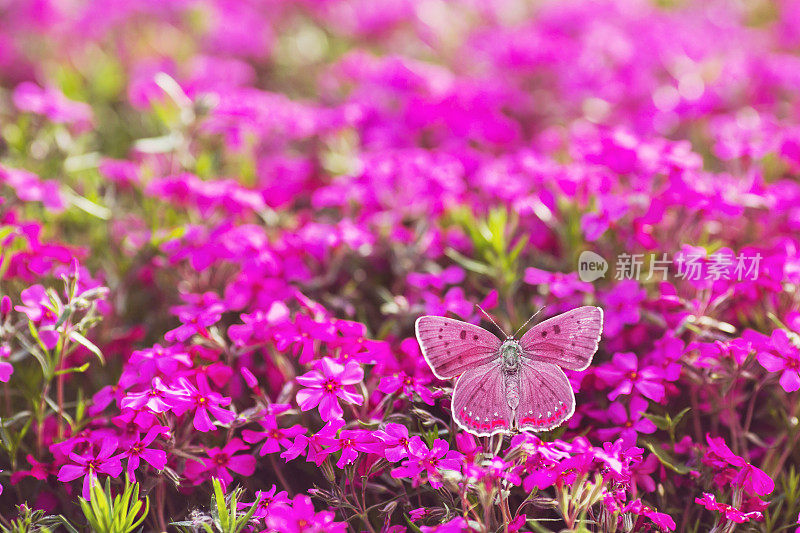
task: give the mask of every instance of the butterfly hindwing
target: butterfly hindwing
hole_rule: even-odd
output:
[[[603,324],[603,313],[601,308],[593,306],[583,306],[548,319],[534,326],[524,334],[520,341],[525,357],[532,360],[552,363],[571,370],[583,370],[588,367],[598,346]]]
[[[436,376],[441,379],[450,379],[463,373],[470,368],[474,368],[498,357],[498,351],[502,343],[499,338],[482,328],[459,320],[436,316],[423,316],[418,318],[415,324],[416,333],[423,355]]]
[[[575,400],[573,390],[563,370],[554,364],[544,362],[525,360],[520,368],[519,403],[515,415],[517,428],[522,431],[526,430],[535,431],[545,431],[555,428],[573,415],[575,407]]]
[[[499,360],[495,360],[477,367],[468,369],[459,377],[454,389],[452,401],[452,415],[457,424],[463,429],[478,436],[483,436],[510,431],[512,425],[513,413],[508,404],[505,380]]]

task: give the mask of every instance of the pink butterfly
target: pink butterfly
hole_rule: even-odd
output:
[[[589,365],[597,349],[602,330],[603,312],[599,307],[583,306],[548,319],[534,326],[518,340],[508,335],[504,341],[483,328],[458,320],[436,316],[421,316],[415,323],[416,334],[424,357],[435,375],[441,379],[458,378],[454,388],[452,403],[452,414],[457,424],[466,431],[479,436],[516,431],[543,431],[553,429],[571,417],[575,408],[574,392],[562,368],[584,371]]]

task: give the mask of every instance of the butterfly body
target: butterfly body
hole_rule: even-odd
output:
[[[573,415],[575,404],[574,394],[562,367],[580,371],[588,367],[597,348],[602,328],[602,310],[598,307],[584,306],[546,320],[534,326],[518,340],[510,337],[502,340],[479,326],[444,317],[424,316],[416,320],[415,329],[422,353],[435,375],[441,379],[457,379],[453,392],[452,411],[454,419],[460,427],[476,435],[521,431],[543,431],[555,428]]]
[[[509,372],[516,372],[519,368],[520,363],[522,356],[522,348],[519,343],[519,342],[513,339],[508,339],[501,345],[500,352],[504,371]]]

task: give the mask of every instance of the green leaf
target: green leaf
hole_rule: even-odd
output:
[[[101,364],[105,365],[105,360],[99,348],[85,337],[76,331],[71,332],[69,338],[77,342],[82,345],[89,350],[100,360]]]
[[[671,420],[673,428],[678,427],[677,426],[681,420],[691,409],[691,407],[687,407],[682,410],[676,415]]]
[[[671,427],[670,421],[667,417],[650,413],[641,413],[644,417],[651,421],[656,425],[658,429],[665,431]]]
[[[65,369],[57,370],[55,373],[56,376],[65,374],[78,373],[84,373],[89,367],[91,363],[88,362],[78,367],[74,367]]]
[[[645,446],[655,455],[663,465],[680,474],[686,474],[690,472],[690,469],[685,465],[679,462],[672,454],[660,447],[659,443],[648,440],[644,442]]]

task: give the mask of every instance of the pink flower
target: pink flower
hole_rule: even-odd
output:
[[[253,444],[264,440],[264,444],[260,447],[259,455],[263,456],[269,453],[276,453],[280,451],[282,446],[288,449],[292,444],[292,440],[299,435],[305,433],[306,429],[300,425],[295,425],[289,428],[280,428],[275,415],[266,415],[261,423],[263,431],[257,431],[245,429],[242,433],[245,442]]]
[[[257,463],[253,456],[244,454],[236,455],[236,452],[247,450],[250,448],[238,438],[233,438],[222,448],[204,448],[208,456],[200,463],[191,460],[186,462],[186,475],[191,479],[197,479],[202,475],[209,477],[216,477],[226,486],[234,480],[230,472],[236,473],[246,477],[253,475]]]
[[[650,434],[655,432],[657,428],[653,422],[642,416],[648,406],[648,402],[642,398],[637,396],[631,399],[628,410],[621,402],[615,402],[610,405],[608,411],[608,415],[615,427],[607,429],[598,430],[598,436],[603,439],[607,440],[617,435],[621,436],[624,446],[635,446],[638,433]]]
[[[387,394],[391,394],[401,390],[406,397],[413,398],[415,392],[423,402],[429,405],[434,405],[434,397],[430,390],[423,385],[429,380],[422,380],[409,375],[404,372],[400,372],[395,374],[381,378],[378,390]]]
[[[121,405],[122,409],[126,409],[139,410],[145,408],[155,413],[161,413],[170,410],[175,403],[186,402],[187,398],[185,392],[179,389],[178,390],[167,387],[160,378],[157,377],[152,380],[152,385],[150,389],[135,393],[130,393],[123,397],[121,401]]]
[[[196,333],[206,337],[210,336],[207,328],[218,322],[226,308],[217,295],[212,292],[207,292],[203,294],[188,294],[182,295],[187,304],[171,308],[172,312],[177,314],[182,324],[176,328],[167,332],[163,337],[170,342],[184,342]]]
[[[274,484],[268,491],[256,491],[256,497],[261,497],[253,515],[254,518],[264,518],[272,513],[270,512],[280,505],[290,505],[292,501],[288,499],[286,490],[278,492]],[[240,510],[247,512],[254,503],[239,502],[238,506]]]
[[[658,512],[642,503],[640,499],[636,499],[624,506],[621,510],[624,513],[630,513],[648,518],[654,522],[658,526],[662,529],[667,529],[671,531],[675,531],[676,525],[672,517],[667,514]]]
[[[73,452],[69,453],[69,459],[75,464],[66,464],[61,467],[58,473],[58,480],[64,482],[71,481],[84,475],[82,493],[84,499],[89,500],[91,495],[90,488],[97,480],[97,473],[106,474],[116,478],[122,473],[122,467],[119,455],[113,455],[117,448],[118,442],[116,438],[102,438],[100,450],[95,454],[79,455]]]
[[[331,511],[316,512],[309,496],[299,494],[294,497],[290,505],[284,504],[276,505],[267,518],[267,523],[271,530],[287,533],[343,533],[348,529],[345,522],[335,522],[335,514]]]
[[[640,368],[637,356],[631,352],[618,352],[613,355],[612,362],[596,368],[595,373],[608,384],[616,388],[607,394],[610,400],[614,400],[620,395],[629,395],[634,389],[651,400],[661,402],[665,395],[665,388],[662,382],[664,378],[664,370],[657,367],[648,367]]]
[[[774,491],[774,481],[763,471],[747,462],[742,458],[733,453],[721,437],[712,437],[707,433],[708,451],[702,459],[704,463],[714,468],[716,472],[715,479],[718,485],[723,486],[730,482],[734,485],[742,487],[746,494],[766,495]]]
[[[221,424],[226,425],[234,421],[236,417],[234,413],[221,407],[230,404],[231,400],[216,392],[211,391],[206,376],[198,372],[196,379],[198,386],[194,386],[184,377],[179,378],[179,382],[183,388],[181,396],[174,396],[171,401],[175,414],[180,415],[194,408],[195,412],[193,426],[199,431],[207,432],[215,429],[209,414],[213,414]]]
[[[301,454],[306,454],[306,461],[313,462],[319,466],[325,459],[329,455],[333,452],[334,448],[337,444],[336,433],[344,426],[345,421],[341,419],[334,419],[327,422],[325,426],[317,433],[309,437],[303,434],[298,435],[291,447],[282,453],[281,457],[287,460],[291,460],[297,457]]]
[[[645,289],[644,291],[635,280],[626,279],[619,282],[608,292],[602,295],[604,314],[603,334],[605,338],[613,338],[623,331],[625,326],[638,323],[640,316],[639,312],[640,304],[646,297]]]
[[[376,430],[375,435],[382,441],[384,458],[392,462],[397,462],[408,455],[410,440],[408,430],[404,425],[389,422],[383,430]]]
[[[781,372],[780,385],[787,392],[793,392],[800,389],[800,339],[796,333],[777,328],[772,334],[768,342],[774,351],[758,351],[757,358],[760,364],[769,372]]]
[[[730,505],[718,502],[713,494],[707,493],[703,493],[703,497],[695,498],[695,503],[702,505],[708,510],[720,512],[726,518],[736,523],[744,523],[753,520],[762,520],[763,514],[758,511],[745,512]]]
[[[459,452],[450,449],[446,440],[436,438],[430,450],[419,436],[413,436],[410,441],[408,458],[403,461],[402,466],[394,468],[391,472],[393,478],[411,478],[415,487],[423,481],[422,475],[426,474],[428,481],[433,488],[438,488],[442,486],[442,477],[441,470],[453,470],[460,471],[462,456]]]
[[[135,481],[135,470],[140,466],[140,459],[143,459],[152,466],[155,470],[160,471],[166,467],[167,461],[167,456],[165,451],[158,449],[154,449],[148,448],[158,435],[164,431],[164,428],[159,426],[153,426],[148,431],[144,438],[140,438],[139,434],[126,444],[126,450],[122,452],[121,456],[128,458],[126,471],[131,481]]]
[[[326,421],[343,417],[343,411],[337,399],[341,399],[348,403],[362,405],[363,397],[353,391],[351,386],[361,382],[364,374],[362,369],[358,363],[352,361],[343,366],[326,357],[317,363],[317,369],[296,378],[297,382],[306,387],[297,392],[297,401],[302,411],[307,411],[319,405],[320,416]]]
[[[380,453],[380,446],[376,437],[372,435],[372,432],[367,430],[354,429],[352,430],[342,430],[339,435],[336,444],[331,447],[328,451],[333,452],[341,449],[341,455],[336,464],[338,468],[344,468],[345,465],[353,463],[358,458],[358,452],[375,453]]]
[[[15,106],[21,110],[45,116],[54,122],[61,123],[73,124],[80,130],[89,129],[93,120],[91,107],[85,103],[69,100],[55,87],[42,88],[31,82],[23,82],[16,86],[12,96]]]
[[[29,320],[33,323],[38,326],[38,334],[44,345],[49,349],[53,349],[56,345],[58,341],[59,335],[53,328],[57,322],[59,310],[54,308],[45,288],[41,285],[37,284],[29,287],[21,292],[20,297],[22,304],[15,306],[15,310],[25,313]]]

